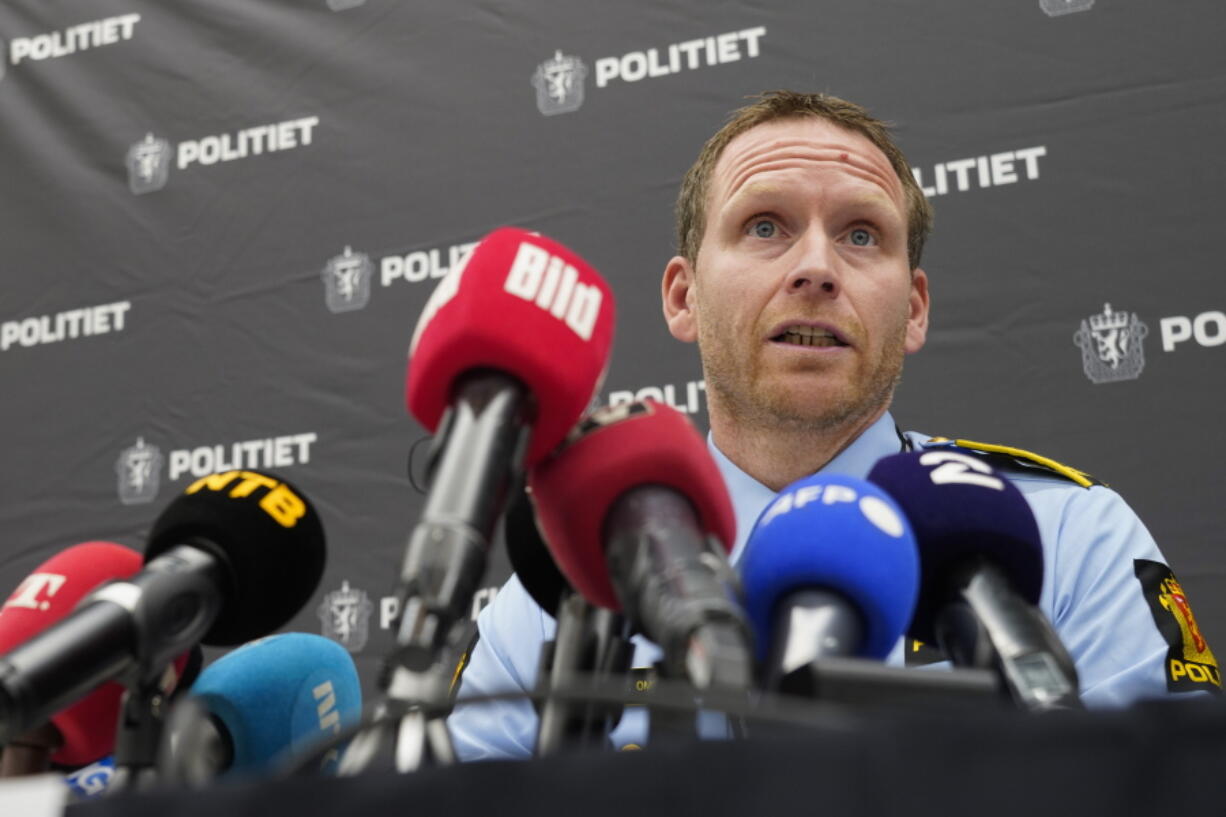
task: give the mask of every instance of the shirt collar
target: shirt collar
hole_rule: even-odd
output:
[[[764,508],[776,497],[776,493],[743,471],[721,452],[708,433],[708,447],[723,477],[731,498],[736,518],[737,533],[730,559],[734,564],[738,561],[752,527]],[[899,452],[901,445],[894,419],[888,411],[817,473],[841,474],[864,479],[878,459]]]

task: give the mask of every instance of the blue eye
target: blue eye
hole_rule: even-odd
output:
[[[875,243],[875,237],[867,229],[861,228],[855,228],[848,235],[849,242],[856,246],[869,246]]]
[[[777,232],[777,226],[771,221],[766,219],[762,219],[755,222],[751,228],[754,235],[760,238],[771,238],[775,236]]]

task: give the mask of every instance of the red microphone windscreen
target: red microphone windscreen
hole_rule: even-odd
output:
[[[110,580],[129,578],[142,569],[143,556],[135,550],[111,542],[87,542],[67,548],[43,563],[22,581],[0,609],[0,654],[5,653],[67,616],[80,600],[99,585]],[[79,766],[93,762],[112,752],[123,686],[115,682],[108,682],[49,719],[63,737],[63,745],[51,758],[53,762],[67,766]]]
[[[735,518],[727,489],[703,439],[683,414],[670,407],[650,400],[599,409],[584,420],[565,447],[530,471],[529,482],[536,502],[537,516],[553,558],[573,587],[591,602],[613,610],[621,609],[608,574],[604,552],[603,528],[606,515],[621,495],[638,486],[655,485],[671,488],[687,498],[694,507],[703,533],[713,534],[730,551],[735,535]]]
[[[525,463],[531,465],[560,443],[587,409],[603,377],[613,338],[614,312],[612,292],[598,273],[570,250],[549,239],[515,228],[503,227],[486,236],[473,251],[465,264],[455,266],[436,288],[423,309],[411,343],[405,396],[410,413],[434,434],[451,399],[455,380],[466,371],[482,368],[495,369],[519,379],[535,397],[536,413]]]

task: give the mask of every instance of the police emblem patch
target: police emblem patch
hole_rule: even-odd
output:
[[[588,71],[582,60],[577,57],[563,54],[559,49],[553,58],[539,64],[530,80],[536,91],[536,99],[538,110],[544,115],[548,116],[577,110],[584,102],[584,81]]]
[[[334,313],[346,312],[360,309],[366,306],[370,299],[371,281],[374,266],[366,253],[354,253],[350,247],[345,246],[343,253],[330,259],[325,265],[321,274],[325,287],[325,298],[328,309]]]
[[[1081,322],[1081,326],[1073,336],[1074,343],[1081,348],[1084,373],[1095,384],[1135,379],[1143,372],[1145,361],[1142,342],[1148,333],[1148,326],[1139,320],[1135,313],[1113,311],[1109,304],[1105,304],[1103,312],[1089,317]]]
[[[1221,694],[1221,679],[1216,659],[1199,628],[1183,589],[1169,568],[1165,564],[1137,558],[1134,562],[1134,570],[1159,631],[1169,645],[1166,666],[1167,687],[1170,692],[1206,690]]]
[[[348,581],[343,581],[340,589],[325,595],[317,609],[317,615],[321,623],[322,635],[339,643],[352,653],[357,653],[366,645],[369,635],[369,619],[374,607],[366,591],[350,587]]]
[[[132,193],[138,195],[161,190],[167,183],[171,157],[171,149],[168,140],[156,138],[150,133],[143,140],[131,146],[126,155],[129,187]]]
[[[138,437],[136,444],[124,450],[115,463],[118,493],[121,502],[126,505],[149,503],[155,499],[159,490],[160,474],[163,457],[158,447],[145,443],[142,437]]]

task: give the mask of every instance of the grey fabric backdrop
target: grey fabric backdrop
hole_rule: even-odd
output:
[[[138,547],[158,511],[198,473],[235,464],[274,468],[299,485],[321,510],[330,545],[328,570],[318,595],[291,627],[330,634],[352,649],[368,682],[390,641],[388,599],[406,535],[422,503],[406,476],[409,447],[424,434],[403,409],[405,351],[417,315],[436,280],[482,235],[502,223],[536,229],[574,248],[607,276],[619,301],[618,335],[602,401],[655,393],[707,422],[696,351],[668,337],[658,310],[659,275],[672,252],[671,205],[680,177],[705,139],[746,94],[773,87],[829,91],[861,102],[891,121],[937,210],[937,229],[924,262],[932,281],[934,326],[927,349],[910,360],[894,412],[905,428],[1027,447],[1091,472],[1119,489],[1145,519],[1183,581],[1211,643],[1226,637],[1220,408],[1226,393],[1226,301],[1220,233],[1226,138],[1226,63],[1220,37],[1226,15],[1219,3],[1100,0],[734,2],[404,3],[393,0],[178,0],[10,0],[0,7],[0,435],[0,590],[12,587],[44,558],[75,542],[106,538]],[[495,549],[488,585],[507,576],[505,558]]]

